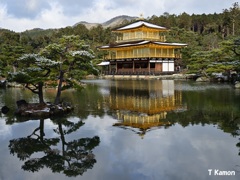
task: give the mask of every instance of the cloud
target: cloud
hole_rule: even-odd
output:
[[[177,15],[185,12],[189,14],[216,13],[214,12],[220,13],[224,9],[229,9],[236,0],[222,0],[220,4],[218,0],[211,0],[211,6],[209,6],[209,0],[182,0],[181,2],[177,0],[150,0],[138,0],[140,1],[132,0],[66,0],[18,0],[1,0],[0,5],[0,27],[12,30],[19,32],[27,29],[40,28],[59,28],[73,25],[80,21],[84,21],[102,23],[116,16],[122,15],[139,16],[143,14],[145,18],[150,17],[154,15],[159,16],[166,12]]]
[[[168,12],[172,14],[179,14],[185,12],[186,12],[189,14],[203,14],[203,13],[207,14],[211,13],[212,14],[216,12],[220,13],[225,8],[229,8],[234,2],[234,0],[232,1],[222,0],[220,4],[219,1],[220,0],[211,0],[211,5],[209,5],[209,0],[203,0],[199,1],[195,0],[191,1],[182,1],[180,4],[178,0],[173,0],[172,3],[166,3],[166,5],[165,9],[166,9],[170,10]]]
[[[4,119],[0,118],[0,140],[4,139],[8,136],[12,134],[12,128],[8,125],[6,125]]]
[[[154,7],[151,6],[151,8],[146,8],[147,4],[146,6],[147,1],[143,0],[144,1],[138,1],[138,3],[135,2],[137,1],[131,0],[119,0],[111,1],[107,0],[103,0],[101,1],[96,1],[92,7],[88,9],[85,9],[84,13],[81,14],[81,17],[86,20],[90,22],[104,22],[116,16],[123,15],[136,16],[140,16],[140,14],[144,14],[144,17],[152,16],[154,12],[159,12],[159,16],[161,14],[161,10],[163,5],[163,1],[156,0],[152,0],[150,4],[154,4]]]
[[[68,1],[64,0],[59,0],[57,1],[58,0],[54,1],[63,7],[63,13],[67,16],[76,16],[83,13],[86,10],[84,9],[89,9],[95,4],[93,3],[100,1],[98,0],[66,0]]]
[[[26,30],[26,29],[41,28],[45,29],[50,28],[60,28],[64,26],[72,25],[78,21],[78,18],[74,18],[74,17],[70,18],[64,14],[64,10],[62,6],[57,3],[53,2],[54,3],[49,3],[49,8],[44,9],[33,17],[34,16],[26,16],[28,17],[23,16],[20,18],[7,13],[6,8],[3,6],[0,10],[0,14],[1,16],[0,21],[1,25],[3,21],[5,27],[4,28],[10,29],[19,32]],[[34,8],[35,4],[31,4],[33,5],[29,5],[29,8]]]
[[[45,1],[33,0],[20,0],[22,1],[16,0],[6,0],[2,3],[7,9],[7,11],[8,15],[9,15],[16,18],[29,18],[31,19],[37,17],[40,12],[45,9],[49,9],[50,8],[49,4]]]

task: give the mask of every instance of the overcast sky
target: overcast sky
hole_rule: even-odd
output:
[[[233,4],[239,0],[0,0],[0,27],[18,32],[24,31],[28,29],[39,28],[47,29],[50,28],[59,28],[73,25],[78,22],[83,21],[101,23],[106,21],[116,16],[122,15],[137,16],[141,14],[146,18],[155,15],[159,16],[166,12],[178,15],[184,12],[190,14],[203,14],[221,13],[223,9],[229,9]]]

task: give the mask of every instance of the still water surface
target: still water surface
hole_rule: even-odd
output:
[[[227,84],[211,84],[181,81],[165,80],[136,80],[132,81],[86,80],[86,88],[80,92],[70,90],[63,92],[63,100],[72,102],[75,106],[74,112],[65,117],[60,117],[52,119],[20,119],[13,116],[16,100],[23,99],[33,102],[38,99],[28,91],[20,89],[0,89],[0,107],[6,105],[12,109],[7,115],[0,114],[0,180],[30,180],[34,179],[43,180],[49,179],[56,180],[70,179],[93,180],[97,179],[106,180],[156,180],[160,179],[169,180],[181,179],[185,180],[200,179],[240,179],[240,142],[239,138],[240,132],[240,91]],[[214,175],[214,170],[234,172],[235,176],[222,176]],[[46,101],[53,101],[54,90],[49,89],[45,93]],[[211,168],[212,174],[208,175]]]

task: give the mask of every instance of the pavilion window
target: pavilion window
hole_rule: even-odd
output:
[[[129,32],[129,39],[134,39],[134,33],[133,32]]]
[[[144,34],[140,31],[137,31],[136,34],[136,39],[142,39],[143,35]]]
[[[125,63],[121,66],[126,69],[133,68],[133,64],[131,63]]]
[[[143,53],[143,57],[149,57],[150,55],[150,49],[148,48],[144,48],[142,49]]]
[[[117,58],[120,58],[121,56],[121,52],[119,51],[117,51]]]
[[[151,48],[150,51],[150,55],[151,57],[155,57],[156,55],[156,48]]]
[[[147,32],[143,32],[143,39],[147,38]]]
[[[142,49],[138,49],[138,53],[139,57],[142,57],[143,55],[143,50]]]
[[[133,56],[136,57],[149,57],[150,55],[150,49],[148,48],[140,48],[136,49],[133,49]]]
[[[118,64],[118,69],[122,69],[123,68],[123,64],[121,63]]]
[[[150,63],[150,67],[151,69],[155,69],[155,63]]]
[[[138,49],[133,49],[133,56],[136,57],[138,56]]]
[[[133,56],[133,51],[131,50],[126,51],[127,53],[127,58],[132,58]]]
[[[156,49],[156,56],[162,56],[162,52],[161,49]]]
[[[153,32],[149,32],[149,38],[152,39],[154,38],[154,36]]]
[[[159,36],[158,32],[153,32],[153,37],[154,39],[158,39],[159,37]]]
[[[118,51],[118,58],[123,58],[123,51]]]
[[[169,56],[173,57],[174,56],[174,52],[173,49],[169,49]]]
[[[135,63],[135,67],[136,69],[141,68],[148,68],[148,63],[146,62],[143,62],[139,63]]]
[[[167,49],[163,49],[163,56],[166,57],[167,55]]]
[[[123,39],[123,34],[121,33],[117,33],[116,35],[117,37],[117,41],[122,41]]]
[[[124,51],[124,58],[127,58],[128,56],[128,51]]]
[[[111,57],[112,59],[116,59],[116,52],[111,52]]]
[[[129,38],[129,33],[124,33],[123,36],[123,40],[128,40]]]

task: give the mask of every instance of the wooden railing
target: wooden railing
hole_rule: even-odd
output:
[[[130,38],[123,37],[125,38],[121,37],[117,37],[117,38],[116,42],[118,43],[133,41],[143,40],[154,41],[166,42],[166,40],[165,36],[158,36],[160,37],[152,36],[148,36],[146,37],[128,37]]]
[[[143,70],[143,69],[140,71],[134,71],[134,72],[128,69],[127,71],[127,69],[123,70],[118,70],[117,72],[115,71],[104,71],[103,74],[106,75],[170,75],[176,73],[176,71],[169,72],[165,72],[153,70],[151,70],[149,71],[146,67],[146,70]]]
[[[105,60],[118,59],[124,59],[139,58],[179,58],[177,59],[182,58],[182,55],[180,54],[163,54],[157,55],[153,54],[149,55],[135,56],[132,54],[128,55],[130,54],[126,55],[122,55],[120,56],[112,55],[108,55],[104,57]]]

